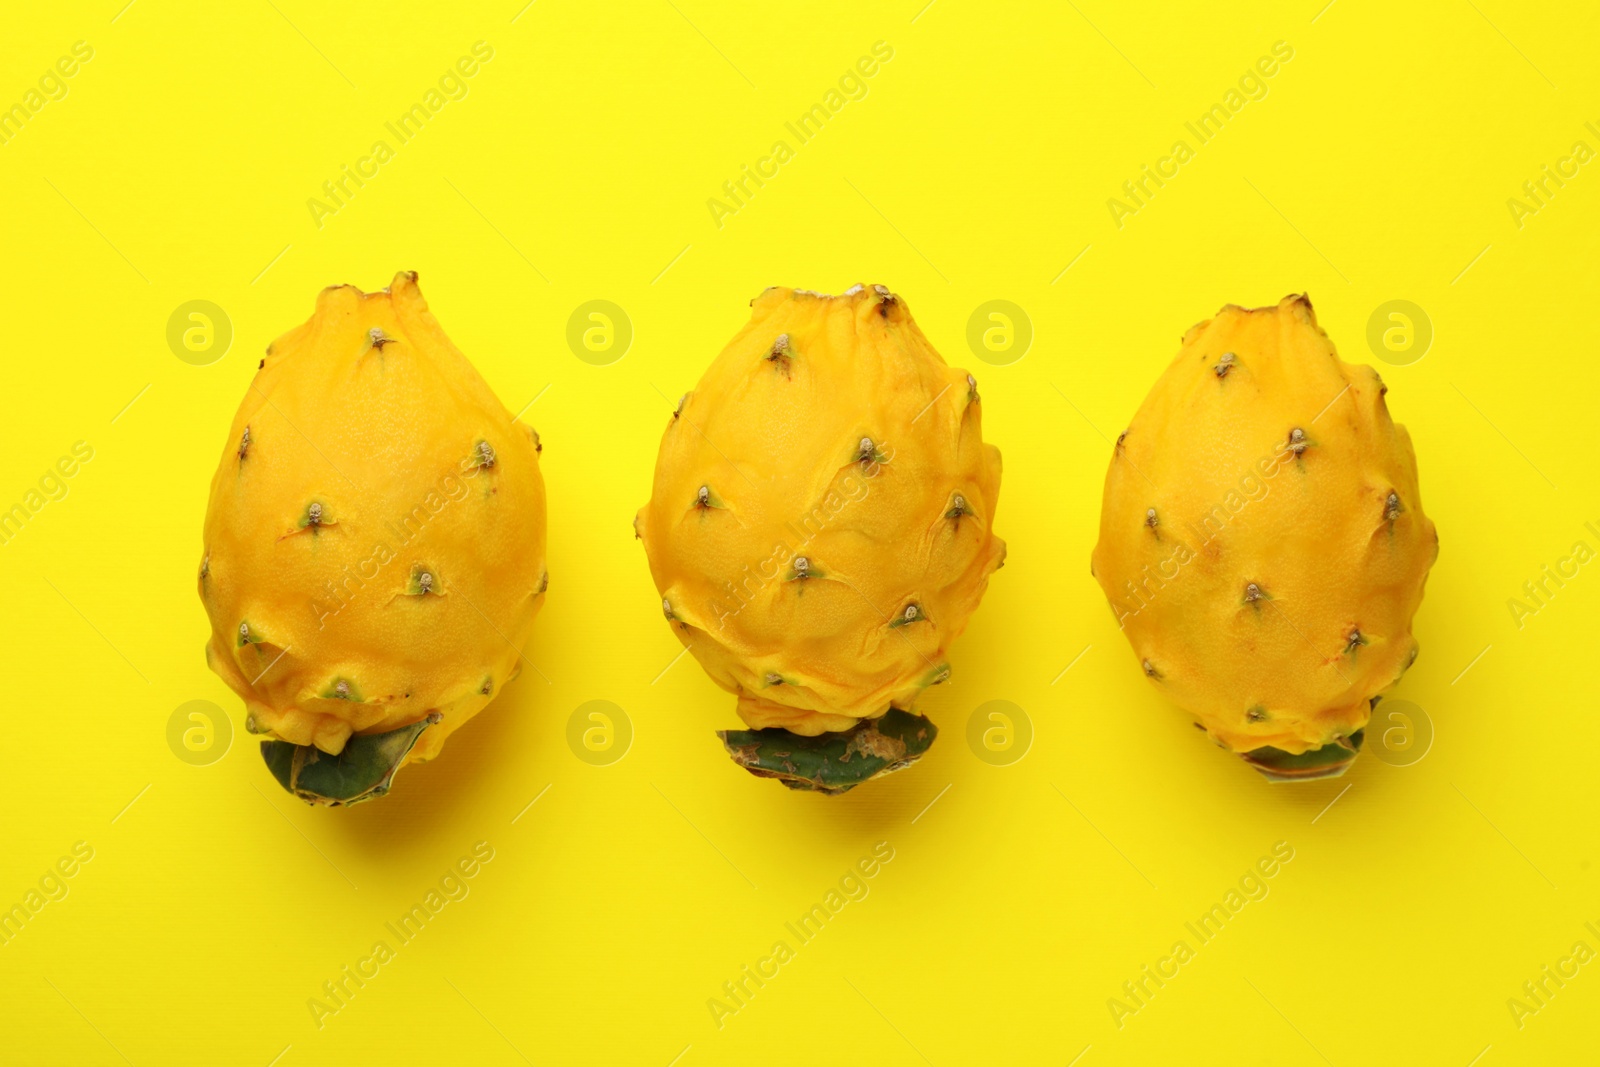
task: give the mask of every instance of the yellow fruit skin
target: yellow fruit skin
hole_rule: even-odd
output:
[[[1100,531],[1091,566],[1151,682],[1196,719],[1215,739],[1238,753],[1269,745],[1298,755],[1365,727],[1372,697],[1393,686],[1417,654],[1411,627],[1438,544],[1435,526],[1423,514],[1410,435],[1390,419],[1380,378],[1371,368],[1341,362],[1304,297],[1287,297],[1275,307],[1248,310],[1231,305],[1189,331],[1176,358],[1153,388],[1115,449],[1105,484]],[[1304,450],[1296,453],[1293,429],[1302,429]],[[1227,352],[1235,353],[1230,370],[1217,374]]]
[[[338,754],[352,733],[383,733],[440,711],[443,720],[423,733],[407,761],[432,758],[452,731],[481,710],[520,669],[520,650],[543,599],[546,570],[545,498],[535,434],[515,420],[430,314],[412,273],[400,273],[387,290],[367,295],[348,285],[323,290],[311,319],[272,344],[234,420],[210,489],[199,590],[212,626],[207,662],[246,703],[252,731]],[[435,576],[431,593],[415,595],[418,567]],[[306,524],[311,502],[322,505],[322,524]],[[488,442],[495,462],[485,467],[479,442]],[[251,641],[240,643],[240,624],[250,626]],[[349,699],[333,694],[343,679]],[[374,327],[388,340],[373,344]],[[246,426],[251,440],[240,456]]]
[[[752,301],[753,317],[724,350],[666,426],[650,500],[634,522],[674,631],[718,684],[738,696],[737,712],[752,728],[783,727],[803,736],[843,730],[895,707],[909,710],[921,690],[947,676],[946,646],[961,633],[1004,555],[1004,543],[991,532],[1002,470],[998,450],[983,443],[978,392],[967,372],[947,366],[914,323],[903,302],[880,286],[858,286],[838,297],[774,287]],[[796,556],[805,558],[808,578],[797,578]],[[784,334],[789,346],[774,359],[775,342]],[[862,459],[863,439],[869,439],[872,455]]]

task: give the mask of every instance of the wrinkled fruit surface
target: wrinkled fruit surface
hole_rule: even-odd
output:
[[[904,302],[881,286],[857,286],[838,296],[774,287],[752,301],[753,315],[670,417],[659,453],[651,499],[635,521],[670,626],[715,681],[738,697],[737,713],[753,729],[780,727],[803,737],[845,731],[894,708],[910,709],[921,690],[948,678],[947,646],[962,632],[1005,552],[992,527],[1001,475],[999,451],[981,440],[981,403],[974,378],[945,364],[914,323]]]
[[[346,285],[323,290],[310,321],[273,342],[237,414],[211,486],[198,588],[212,626],[207,662],[246,703],[250,732],[267,735],[262,754],[280,783],[308,801],[339,805],[383,794],[400,765],[435,757],[449,734],[483,708],[520,669],[522,646],[547,586],[544,494],[537,435],[514,419],[430,314],[412,273],[400,273],[386,291],[368,294]]]
[[[1388,414],[1381,379],[1371,368],[1342,363],[1302,295],[1267,308],[1229,307],[1189,331],[1178,354],[1116,443],[1105,484],[1100,532],[1091,565],[1147,679],[1197,720],[1211,737],[1275,779],[1322,777],[1343,772],[1358,751],[1374,697],[1393,686],[1418,655],[1411,629],[1438,546],[1437,532],[1422,510],[1411,438]]]

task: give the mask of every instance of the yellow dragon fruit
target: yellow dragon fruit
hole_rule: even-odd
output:
[[[1421,506],[1414,453],[1407,430],[1391,420],[1377,372],[1341,362],[1303,295],[1263,309],[1228,308],[1187,332],[1180,351],[1115,444],[1105,485],[1099,540],[1090,564],[1146,676],[1218,742],[1276,781],[1342,774],[1359,750],[1372,707],[1416,659],[1418,645],[1410,630],[1439,541]]]
[[[981,404],[974,377],[946,365],[915,324],[904,302],[883,287],[858,285],[838,296],[771,287],[752,302],[753,316],[671,414],[659,453],[651,499],[635,519],[667,621],[715,682],[737,696],[737,712],[751,730],[720,732],[730,756],[757,776],[781,778],[790,787],[836,793],[909,764],[926,751],[937,731],[911,708],[920,691],[949,677],[946,649],[965,628],[1005,550],[992,528],[1001,474],[999,451],[981,440]]]
[[[400,273],[386,290],[368,295],[347,284],[322,291],[312,318],[271,345],[235,418],[210,491],[198,588],[213,629],[206,650],[208,664],[246,702],[248,731],[268,736],[261,749],[271,771],[284,787],[309,802],[339,806],[386,794],[400,765],[435,757],[449,735],[488,704],[521,669],[523,644],[546,591],[545,504],[537,434],[516,422],[429,312],[412,273]]]

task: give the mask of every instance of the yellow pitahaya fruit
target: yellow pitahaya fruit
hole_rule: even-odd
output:
[[[261,748],[270,770],[283,786],[306,801],[337,806],[384,795],[400,765],[436,756],[447,736],[487,705],[522,668],[521,649],[547,588],[544,492],[537,433],[517,423],[431,315],[412,273],[400,273],[386,290],[368,295],[346,284],[322,291],[312,318],[271,345],[237,414],[211,487],[198,588],[213,629],[206,651],[208,664],[246,701],[248,731],[269,736]]]
[[[1002,470],[998,450],[982,442],[980,401],[974,377],[946,365],[914,323],[904,302],[881,286],[856,286],[838,296],[771,287],[752,302],[752,317],[672,414],[660,448],[651,499],[635,519],[667,620],[716,683],[738,696],[737,713],[753,729],[720,734],[734,760],[759,776],[779,778],[792,787],[835,793],[907,765],[926,751],[937,730],[911,708],[920,691],[948,678],[947,646],[964,630],[1005,550],[992,528]]]
[[[1341,362],[1304,296],[1290,296],[1276,306],[1249,310],[1231,305],[1186,333],[1180,351],[1115,444],[1104,491],[1100,536],[1091,564],[1147,678],[1215,739],[1274,780],[1340,775],[1355,759],[1372,707],[1414,661],[1418,647],[1410,628],[1439,545],[1434,525],[1423,513],[1411,438],[1388,414],[1381,377],[1371,368]]]

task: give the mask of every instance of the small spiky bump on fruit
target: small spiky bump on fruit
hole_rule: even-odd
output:
[[[675,619],[669,599],[663,598],[661,602],[662,610],[665,618],[669,620]]]
[[[206,662],[240,698],[273,777],[302,800],[339,806],[383,794],[401,765],[437,755],[451,733],[487,705],[483,680],[513,677],[542,599],[528,595],[545,567],[545,498],[534,431],[498,432],[516,420],[443,332],[410,273],[401,273],[385,291],[367,294],[347,285],[324,289],[309,322],[277,340],[220,443],[202,542],[219,571],[198,588],[212,627]],[[479,494],[456,493],[442,515],[441,470],[491,483]],[[415,554],[404,562],[392,561],[397,537]],[[323,495],[331,472],[343,476],[335,498]],[[280,419],[305,432],[277,432]]]
[[[689,394],[704,435],[669,420],[663,434],[651,499],[636,524],[658,592],[672,600],[672,629],[717,683],[736,695],[738,713],[758,736],[728,744],[735,760],[755,773],[793,779],[782,755],[835,792],[904,762],[900,757],[866,760],[855,744],[897,743],[908,759],[927,748],[932,724],[903,713],[936,678],[929,667],[944,660],[1003,558],[1003,544],[991,530],[1001,476],[998,452],[984,442],[976,376],[946,365],[887,287],[857,286],[836,296],[783,288],[768,289],[752,302],[752,318]],[[716,515],[687,515],[700,487],[714,479]],[[737,462],[740,478],[725,478],[729,456]],[[807,761],[822,761],[828,773],[813,773]]]
[[[789,361],[792,357],[791,339],[788,333],[782,333],[776,337],[766,357],[767,361],[776,365],[787,373]]]
[[[888,625],[892,629],[899,629],[919,622],[930,621],[928,616],[919,603],[912,602],[890,620]]]
[[[766,684],[772,686],[784,684],[782,676],[775,672],[767,672],[764,677]]]
[[[1229,307],[1185,333],[1181,349],[1147,396],[1107,465],[1099,538],[1090,565],[1146,675],[1217,742],[1272,779],[1311,778],[1341,773],[1356,757],[1373,699],[1396,683],[1416,646],[1410,631],[1438,545],[1434,528],[1422,513],[1414,453],[1405,428],[1394,423],[1371,369],[1342,363],[1304,296],[1292,296],[1269,308]],[[1331,411],[1337,400],[1339,417],[1309,424],[1302,413]],[[1238,371],[1233,386],[1211,384]],[[1151,501],[1161,500],[1159,531]]]
[[[701,485],[697,491],[696,498],[696,507],[704,509],[711,507],[711,495],[708,485]]]
[[[485,679],[479,689],[479,694],[485,696],[492,695],[493,687],[493,679]]]
[[[690,394],[684,393],[680,398],[674,410],[673,415],[675,421],[681,416]]]
[[[878,310],[881,317],[885,318],[889,316],[890,310],[898,301],[898,297],[883,285],[874,285],[873,289],[880,299]]]
[[[203,581],[209,577],[210,571],[210,555],[208,551],[203,557],[199,577]]]

